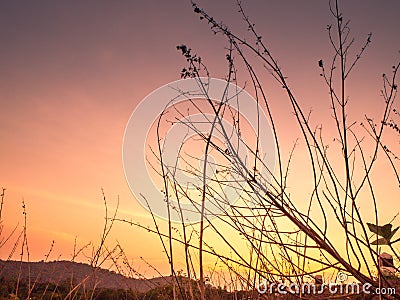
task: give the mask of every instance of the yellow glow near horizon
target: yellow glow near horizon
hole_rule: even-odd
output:
[[[185,42],[204,59],[214,77],[222,78],[226,75],[225,44],[213,36],[205,25],[199,22],[186,1],[167,3],[149,1],[141,3],[124,3],[119,7],[102,1],[97,8],[80,2],[67,7],[60,3],[21,7],[13,3],[3,4],[5,9],[0,10],[0,38],[5,41],[1,51],[0,100],[2,113],[0,117],[1,162],[0,185],[7,188],[2,213],[2,236],[19,226],[13,238],[0,252],[0,259],[7,258],[23,225],[22,200],[26,203],[30,260],[43,260],[53,240],[57,243],[49,259],[71,259],[75,241],[82,246],[91,241],[98,245],[104,224],[104,207],[101,188],[105,191],[110,215],[119,202],[118,217],[140,223],[144,227],[153,226],[152,217],[138,202],[131,193],[124,177],[121,154],[124,130],[131,112],[149,92],[179,77],[179,73],[186,62],[175,49],[176,45]],[[318,59],[331,57],[332,52],[324,29],[329,16],[328,6],[319,0],[300,4],[296,2],[246,4],[261,33],[266,36],[284,69],[305,112],[312,109],[311,120],[313,126],[324,123],[322,133],[334,162],[340,165],[340,150],[333,138],[338,136],[333,125],[327,90],[319,74]],[[376,40],[357,66],[348,85],[350,122],[363,120],[364,116],[379,118],[384,103],[378,92],[382,89],[381,73],[390,73],[392,64],[398,59],[399,40],[395,39],[399,25],[396,9],[379,3],[356,2],[344,4],[355,27],[355,36],[372,31]],[[119,242],[129,257],[149,276],[157,275],[140,257],[157,267],[164,275],[169,273],[168,261],[157,235],[127,224],[116,223],[108,241],[109,248]],[[272,80],[263,77],[279,131],[283,161],[286,165],[290,151],[301,132],[289,120],[294,116],[280,86],[274,86]],[[379,220],[383,223],[390,221],[400,210],[398,186],[387,162],[378,164],[372,173],[376,181],[375,195],[379,203]],[[287,189],[299,208],[305,210],[313,188],[305,144],[301,140],[289,170]],[[234,8],[218,1],[204,1],[211,11],[242,32],[241,17],[230,17],[227,11]],[[249,255],[246,244],[237,232],[216,221],[221,230],[244,255]],[[371,199],[366,196],[358,203],[367,223],[374,221]],[[219,236],[207,230],[206,236],[211,244],[230,255],[229,250]],[[335,237],[337,227],[328,229],[341,252],[345,249],[342,236]],[[398,151],[398,135],[392,133],[383,137]],[[183,248],[177,244],[177,265],[184,270]],[[244,75],[239,81],[251,94],[251,86]],[[167,222],[156,218],[162,232],[167,232]],[[216,258],[206,255],[206,266],[212,268]],[[78,260],[87,262],[91,253],[89,248]],[[311,211],[319,222],[321,217],[316,205]],[[11,258],[19,259],[19,249]],[[295,11],[289,5],[299,6]],[[371,144],[365,142],[368,151]]]

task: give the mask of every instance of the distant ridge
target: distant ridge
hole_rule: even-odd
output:
[[[81,284],[86,288],[90,289],[94,288],[117,289],[131,290],[139,292],[145,292],[154,288],[166,285],[171,283],[171,277],[161,277],[150,279],[143,279],[129,278],[115,272],[100,268],[94,268],[87,264],[68,261],[38,262],[32,262],[8,261],[0,260],[0,277],[9,280],[17,280],[20,273],[21,282],[28,282],[29,278],[31,283],[41,283],[64,284],[66,283],[74,285]]]

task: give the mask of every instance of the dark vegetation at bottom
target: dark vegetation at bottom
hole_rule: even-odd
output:
[[[49,283],[36,283],[29,294],[29,286],[27,282],[22,281],[17,284],[16,280],[5,279],[3,276],[0,280],[0,300],[9,299],[41,299],[45,300],[78,299],[113,300],[157,300],[162,299],[167,300],[174,299],[173,290],[173,286],[168,284],[164,286],[156,287],[145,292],[138,292],[130,290],[105,288],[99,288],[92,290],[86,289],[82,287],[77,288],[71,287],[70,282],[64,282],[59,284]],[[209,286],[205,289],[206,295],[206,299],[214,300],[228,300],[247,299],[248,294],[244,292],[229,292],[221,288],[217,288]],[[184,296],[183,298],[177,290],[175,299],[179,300],[190,299],[190,293],[188,288],[183,291]],[[193,285],[193,299],[201,299],[198,289]],[[18,285],[18,291],[15,290]]]

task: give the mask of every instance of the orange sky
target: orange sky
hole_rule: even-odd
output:
[[[179,73],[185,62],[175,47],[182,43],[187,44],[204,59],[213,77],[222,78],[225,74],[225,44],[223,38],[214,36],[192,11],[189,1],[175,0],[170,3],[152,0],[112,2],[108,1],[84,2],[79,1],[57,2],[52,1],[26,2],[4,2],[0,4],[0,101],[1,108],[0,127],[0,184],[7,189],[2,220],[7,231],[22,220],[22,199],[26,202],[28,214],[28,228],[32,260],[42,260],[52,241],[56,241],[53,259],[60,255],[67,260],[71,255],[75,236],[81,245],[91,240],[97,242],[102,229],[103,207],[101,188],[105,191],[110,208],[115,207],[119,195],[121,216],[134,219],[144,224],[152,224],[147,211],[134,199],[125,181],[121,157],[122,141],[125,127],[130,115],[139,102],[149,93],[160,86],[179,78]],[[250,15],[278,58],[305,109],[312,108],[316,124],[327,118],[327,91],[322,84],[317,63],[320,58],[329,58],[331,53],[325,28],[331,22],[327,1],[272,0],[268,1],[244,1]],[[354,92],[354,104],[351,108],[357,118],[366,114],[375,115],[380,105],[381,74],[388,71],[399,57],[400,43],[398,36],[400,3],[396,0],[374,1],[357,0],[345,5],[344,12],[351,20],[351,25],[359,46],[369,32],[373,32],[373,43],[362,60],[349,86],[350,93]],[[110,238],[111,243],[118,238],[133,261],[142,256],[166,271],[166,260],[156,237],[136,228],[118,224]],[[232,0],[214,1],[199,1],[201,6],[240,32],[246,32]],[[400,209],[390,187],[380,194],[386,203],[382,207],[383,219],[390,220]],[[280,99],[281,93],[272,89],[270,95],[279,114],[284,115],[287,108]],[[293,190],[302,185],[301,179],[294,166],[292,181]],[[284,145],[290,146],[296,137],[288,132],[283,137]],[[0,258],[6,257],[8,253],[2,252]]]

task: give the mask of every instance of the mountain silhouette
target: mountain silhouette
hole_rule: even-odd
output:
[[[0,278],[15,281],[19,279],[22,282],[29,282],[33,284],[49,283],[57,285],[62,284],[69,284],[74,287],[79,284],[88,289],[98,288],[103,289],[122,289],[140,292],[145,292],[155,288],[164,286],[170,284],[172,281],[171,277],[159,277],[147,279],[130,278],[109,270],[93,267],[88,264],[68,261],[38,262],[32,262],[8,261],[0,260]]]

